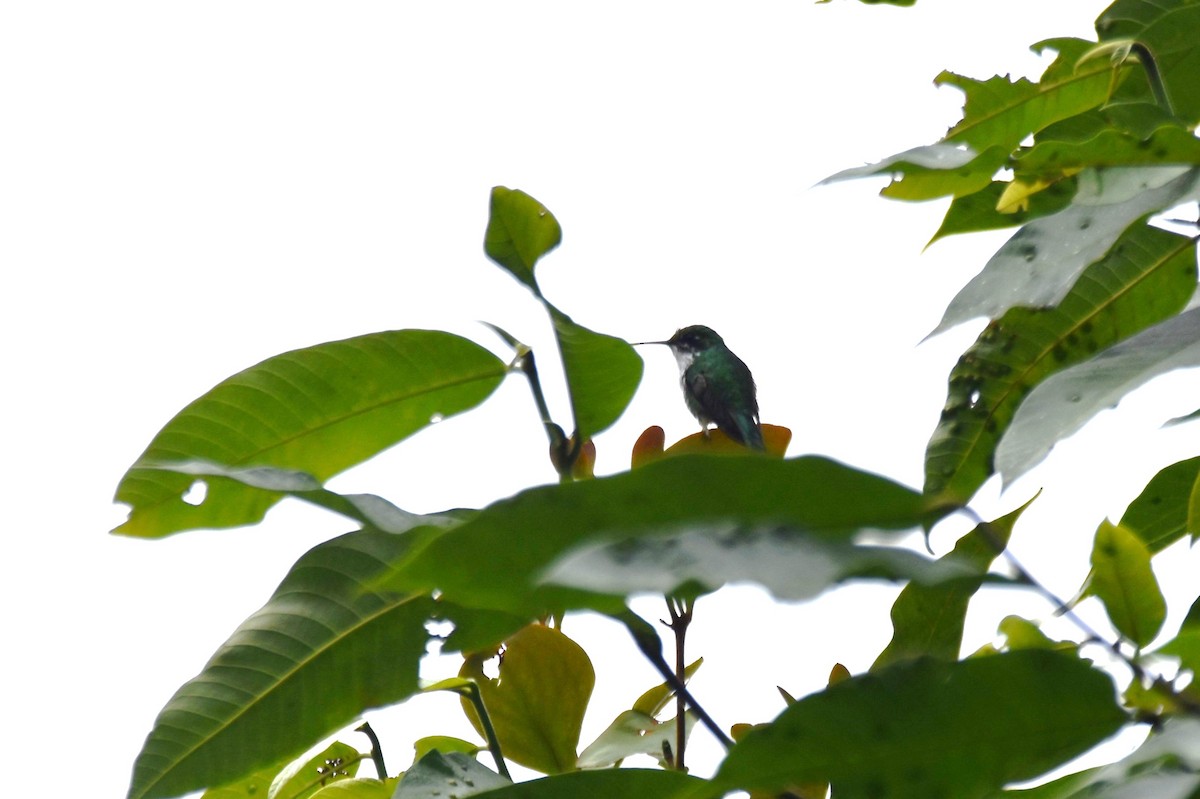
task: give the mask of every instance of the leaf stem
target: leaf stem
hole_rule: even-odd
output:
[[[356,730],[365,734],[369,739],[371,743],[371,758],[377,773],[378,778],[382,781],[387,779],[387,772],[380,742],[376,734],[368,722],[364,721]]]
[[[512,777],[508,770],[495,729],[486,708],[480,691],[476,683],[472,682],[455,690],[468,697],[474,707],[488,743],[488,748],[496,764],[498,772],[507,779],[512,781]]]
[[[690,601],[674,597],[667,597],[667,603],[671,621],[666,625],[673,631],[675,642],[675,675],[678,683],[683,684],[686,678],[685,642],[687,630],[693,618],[694,604]],[[686,774],[685,751],[687,735],[686,713],[688,708],[688,703],[683,693],[676,691],[676,742],[674,760],[675,769]]]
[[[614,618],[624,624],[638,647],[678,696],[683,698],[699,720],[718,740],[727,750],[733,746],[733,742],[691,695],[686,686],[664,659],[662,652],[662,642],[658,634],[650,624],[627,608],[624,612]],[[678,719],[681,725],[686,722],[682,719]]]

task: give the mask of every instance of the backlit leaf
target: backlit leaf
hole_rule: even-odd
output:
[[[1188,533],[1200,529],[1191,523],[1192,498],[1200,475],[1200,457],[1195,457],[1171,465],[1159,471],[1147,484],[1138,497],[1130,503],[1120,521],[1121,526],[1134,532],[1146,545],[1152,554],[1161,551]]]
[[[621,768],[577,771],[520,783],[479,794],[477,799],[613,799],[620,796],[629,799],[673,799],[704,783],[700,780],[674,771]]]
[[[392,799],[442,799],[463,798],[482,794],[492,789],[511,785],[510,781],[490,770],[469,755],[457,752],[445,754],[435,750],[428,753],[409,769],[401,778]]]
[[[1097,596],[1103,603],[1113,626],[1124,636],[1141,648],[1151,642],[1163,626],[1166,613],[1165,601],[1151,567],[1149,550],[1132,531],[1106,520],[1100,524],[1096,534],[1091,559],[1092,570],[1087,593]]]
[[[583,438],[590,438],[611,426],[625,410],[635,393],[643,372],[643,362],[630,345],[622,339],[594,332],[578,324],[552,306],[548,306],[561,352],[578,435]]]
[[[539,624],[526,627],[506,640],[497,678],[486,677],[482,667],[486,655],[469,655],[463,665],[459,676],[475,679],[505,757],[519,764],[543,773],[559,773],[576,768],[576,752],[584,713],[595,682],[595,674],[588,655],[573,641],[559,631]],[[464,698],[461,704],[478,733],[485,733],[473,706]]]
[[[561,242],[562,232],[557,220],[541,203],[522,191],[498,186],[493,188],[490,197],[489,218],[484,245],[487,256],[505,269],[540,297],[540,293],[533,269],[539,259]]]
[[[449,333],[421,329],[376,333],[276,355],[224,381],[183,409],[160,431],[118,485],[116,500],[131,506],[129,519],[113,532],[155,538],[188,529],[233,527],[258,522],[281,495],[229,480],[214,481],[202,502],[192,505],[183,499],[194,479],[154,467],[168,461],[201,461],[233,467],[270,466],[304,472],[320,482],[373,456],[434,422],[477,406],[493,392],[506,374],[506,365],[478,344]]]

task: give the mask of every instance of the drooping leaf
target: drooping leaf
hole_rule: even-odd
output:
[[[913,582],[904,588],[893,604],[890,615],[893,627],[892,639],[871,667],[873,672],[899,661],[927,656],[948,660],[957,660],[961,647],[966,613],[970,601],[982,583],[982,578],[994,560],[1006,546],[1016,521],[1032,500],[993,522],[980,525],[959,539],[952,551],[941,558],[943,562],[963,565],[977,572],[979,577],[966,577],[930,585]]]
[[[405,330],[372,334],[279,354],[227,379],[180,411],[158,434],[118,485],[116,500],[131,506],[130,518],[113,532],[140,537],[158,537],[187,529],[232,527],[258,522],[281,495],[229,480],[213,480],[203,502],[193,505],[182,499],[194,480],[189,476],[154,467],[172,461],[204,461],[234,467],[268,466],[303,471],[320,482],[384,450],[436,420],[468,410],[485,400],[505,376],[505,364],[479,345],[458,336],[439,331]]]
[[[983,82],[945,71],[934,80],[937,85],[952,85],[962,90],[966,96],[963,119],[946,134],[945,141],[953,143],[965,143],[980,153],[994,146],[1010,153],[1028,136],[1055,122],[1081,113],[1106,101],[1113,77],[1113,66],[1099,59],[1078,63],[1080,56],[1094,44],[1078,39],[1061,38],[1045,41],[1034,47],[1034,51],[1055,50],[1059,54],[1037,83],[1022,78],[1017,80],[998,76]]]
[[[441,590],[448,601],[536,616],[551,606],[592,607],[603,612],[621,612],[624,600],[590,595],[542,584],[543,571],[572,549],[594,543],[679,534],[686,531],[728,532],[730,547],[738,545],[738,532],[771,529],[799,531],[815,540],[848,541],[861,531],[907,531],[943,516],[950,508],[933,506],[917,492],[882,478],[820,457],[779,460],[751,457],[679,456],[655,462],[631,472],[580,482],[535,488],[496,503],[462,525],[453,528],[396,569],[384,583],[405,590]]]
[[[926,450],[926,493],[943,493],[960,501],[968,499],[993,472],[993,453],[1009,439],[1001,439],[1031,389],[1065,367],[1087,360],[1092,355],[1181,310],[1196,288],[1195,244],[1191,239],[1143,225],[1129,229],[1103,259],[1089,267],[1055,309],[1013,308],[988,326],[950,373],[947,402]],[[1001,467],[1007,482],[1016,477]]]
[[[576,434],[582,438],[589,438],[605,430],[617,420],[631,401],[642,376],[643,362],[630,345],[622,339],[594,332],[576,323],[560,311],[547,303],[559,344],[575,419]]]
[[[621,768],[577,771],[520,783],[479,794],[477,799],[613,799],[619,797],[642,799],[673,799],[684,794],[690,789],[703,785],[701,780],[673,771]]]
[[[1167,89],[1173,112],[1192,126],[1200,122],[1200,85],[1194,78],[1200,71],[1200,7],[1190,0],[1156,0],[1150,3],[1139,0],[1117,0],[1096,20],[1096,30],[1102,42],[1121,40],[1138,40],[1152,52]],[[1141,100],[1153,97],[1144,69],[1129,70],[1115,95],[1120,101]]]
[[[1046,457],[1056,442],[1074,433],[1099,411],[1116,405],[1123,396],[1156,376],[1176,369],[1200,365],[1200,309],[1191,309],[1156,325],[1042,382],[1024,399],[996,451],[996,467],[1009,483]]]
[[[1014,306],[1049,307],[1061,302],[1086,268],[1101,258],[1139,219],[1200,196],[1200,169],[1174,166],[1087,169],[1078,175],[1078,188],[1072,203],[1057,213],[1036,219],[1022,227],[994,254],[980,273],[965,285],[952,300],[931,336],[979,316],[995,319]]]
[[[392,799],[461,799],[486,793],[494,789],[512,785],[510,781],[487,768],[470,755],[457,752],[445,754],[435,750],[428,753],[402,776]]]
[[[1098,597],[1102,602],[1114,627],[1125,637],[1141,648],[1147,645],[1159,632],[1165,620],[1166,604],[1150,564],[1150,552],[1144,543],[1131,531],[1106,520],[1098,526],[1091,558],[1092,571],[1087,592]]]
[[[507,640],[497,679],[486,677],[482,667],[487,655],[468,655],[459,676],[472,678],[477,684],[505,757],[539,772],[553,774],[576,768],[576,752],[583,718],[595,681],[595,674],[589,658],[580,646],[557,630],[538,624],[525,627]],[[461,704],[478,733],[484,734],[483,726],[472,705],[465,698]]]
[[[1076,189],[1076,182],[1074,178],[1059,181],[1030,196],[1025,208],[1006,212],[998,211],[998,204],[1011,183],[996,181],[976,193],[955,198],[948,209],[941,225],[929,242],[930,244],[946,236],[1018,226],[1034,219],[1056,213],[1068,205],[1074,196]]]
[[[523,191],[497,186],[491,191],[488,224],[485,234],[485,252],[489,258],[505,269],[540,297],[540,292],[533,269],[540,258],[560,244],[563,233],[557,220],[543,205]]]
[[[211,785],[224,784],[301,751],[345,725],[366,709],[397,702],[418,690],[418,664],[429,636],[423,626],[434,610],[430,598],[421,595],[398,596],[373,590],[370,585],[419,541],[419,536],[357,531],[323,543],[300,558],[268,602],[239,627],[197,676],[182,686],[161,711],[135,763],[129,799],[171,797]]]
[[[1152,554],[1162,551],[1189,532],[1194,532],[1200,529],[1190,523],[1190,512],[1197,483],[1200,479],[1200,457],[1195,457],[1171,465],[1159,471],[1147,484],[1138,497],[1129,504],[1119,523],[1121,527],[1131,530],[1143,541]]]
[[[357,773],[361,764],[361,755],[357,749],[338,740],[319,753],[296,760],[283,769],[273,780],[267,794],[267,799],[309,799],[321,788],[334,782],[352,779]]]
[[[982,797],[1012,781],[1030,779],[1074,757],[1118,730],[1126,718],[1115,703],[1111,678],[1077,658],[1037,649],[948,662],[928,658],[901,662],[886,669],[843,681],[788,707],[774,722],[753,730],[732,749],[713,780],[715,789],[778,790],[790,784],[828,780],[839,799],[886,796],[890,799],[926,799],[931,796]]]
[[[943,142],[911,149],[870,165],[843,170],[823,180],[822,184],[855,178],[890,174],[894,179],[881,193],[893,199],[916,200],[929,199],[946,195],[959,196],[969,195],[987,186],[1008,157],[1008,151],[995,146],[979,153],[964,145]]]

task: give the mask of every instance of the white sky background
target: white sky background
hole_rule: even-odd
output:
[[[226,376],[281,351],[384,329],[431,326],[465,334],[503,354],[503,346],[475,320],[495,321],[536,348],[555,410],[566,419],[544,316],[525,291],[482,256],[489,187],[522,188],[549,206],[564,227],[564,244],[539,267],[545,294],[582,324],[633,340],[666,337],[682,324],[710,324],[755,370],[764,420],[794,429],[791,454],[821,453],[919,487],[924,446],[944,401],[947,371],[979,329],[971,324],[918,347],[957,288],[976,272],[1007,234],[951,239],[922,252],[945,207],[880,201],[877,181],[813,188],[825,175],[937,139],[957,119],[962,95],[930,84],[943,67],[975,77],[1041,71],[1027,46],[1048,36],[1088,36],[1104,2],[921,0],[913,10],[791,0],[742,6],[708,3],[549,3],[16,2],[0,9],[0,309],[5,363],[3,481],[7,507],[5,752],[24,752],[5,778],[10,790],[64,780],[94,796],[123,796],[132,762],[161,705],[269,594],[298,555],[351,525],[308,507],[281,505],[260,529],[189,533],[150,543],[107,535],[125,516],[110,500],[122,474],[172,414]],[[1092,532],[1106,514],[1115,519],[1157,469],[1197,452],[1200,424],[1158,431],[1160,421],[1200,406],[1197,375],[1171,375],[1099,419],[1001,497],[993,486],[978,502],[982,513],[1006,511],[1048,486],[1015,533],[1013,549],[1060,594],[1071,595],[1085,575]],[[700,602],[691,653],[707,657],[693,687],[721,723],[767,720],[780,709],[775,684],[799,695],[818,689],[836,660],[863,671],[890,637],[888,587],[854,586],[804,605],[775,607],[756,590],[735,590]],[[482,409],[439,425],[332,483],[333,489],[376,492],[415,512],[483,504],[554,477],[526,385],[512,377]],[[693,431],[668,350],[647,349],[644,384],[621,422],[599,440],[599,472],[625,469],[633,440],[648,424],[663,424],[671,441]],[[587,645],[598,666],[597,698],[581,746],[656,679],[617,629],[582,619],[565,627]],[[429,697],[372,715],[393,771],[408,764],[410,740],[428,733],[468,734],[453,699]],[[969,648],[987,642],[1004,612],[1049,616],[1041,601],[1006,592],[972,619]],[[1195,593],[1196,555],[1168,575],[1176,593],[1169,634]],[[698,773],[710,771],[716,746],[701,732],[689,750]],[[940,553],[954,541],[948,531],[933,539]]]

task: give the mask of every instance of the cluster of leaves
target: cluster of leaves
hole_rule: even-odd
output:
[[[315,547],[297,562],[264,607],[250,617],[163,708],[134,766],[129,798],[170,797],[208,787],[205,797],[588,797],[715,797],[740,789],[754,796],[845,797],[1001,796],[1006,784],[1042,775],[1126,726],[1151,720],[1157,732],[1128,760],[1058,780],[1031,792],[1043,797],[1200,791],[1198,692],[1155,675],[1156,663],[1176,664],[1184,676],[1200,668],[1200,605],[1173,639],[1147,654],[1165,622],[1165,605],[1151,566],[1153,556],[1200,527],[1200,457],[1164,468],[1118,522],[1099,526],[1086,594],[1100,598],[1120,639],[1109,643],[1134,675],[1119,704],[1111,676],[1080,656],[1080,645],[1048,639],[1033,623],[1011,616],[1000,625],[1007,643],[960,660],[965,610],[1003,549],[1023,509],[979,525],[937,561],[896,543],[964,506],[995,470],[1013,480],[1094,413],[1157,373],[1196,362],[1198,315],[1184,309],[1197,284],[1195,238],[1150,224],[1155,215],[1200,196],[1200,148],[1192,132],[1200,113],[1200,3],[1118,1],[1097,21],[1099,43],[1060,39],[1042,44],[1059,54],[1039,82],[941,76],[968,95],[964,115],[942,141],[836,177],[891,173],[888,197],[955,197],[937,236],[1019,225],[1019,230],[951,304],[938,330],[981,315],[991,322],[950,374],[947,406],[929,444],[923,492],[822,457],[781,458],[788,432],[767,428],[768,456],[740,452],[716,433],[667,448],[654,427],[635,445],[631,471],[592,479],[593,440],[621,415],[639,384],[642,362],[627,342],[580,326],[541,293],[535,266],[562,238],[557,219],[520,190],[493,189],[484,252],[541,300],[552,322],[571,403],[570,435],[545,407],[533,351],[496,327],[513,352],[508,362],[463,337],[431,330],[386,331],[284,353],[236,374],[190,404],[164,427],[118,485],[117,499],[132,509],[118,533],[144,537],[257,523],[284,496],[340,512],[361,528]],[[627,609],[629,595],[658,591],[686,616],[694,599],[734,580],[758,581],[780,599],[799,600],[861,577],[909,581],[892,608],[894,638],[866,675],[839,674],[825,690],[794,700],[769,724],[735,726],[732,741],[684,688],[697,663],[665,663],[657,631]],[[481,509],[414,515],[377,496],[333,493],[322,483],[433,423],[477,407],[513,372],[526,377],[543,420],[558,484],[535,487]],[[548,620],[581,609],[608,615],[628,627],[632,642],[665,676],[580,753],[580,727],[595,678],[588,655]],[[420,740],[412,767],[391,775],[374,736],[369,754],[341,741],[316,754],[301,754],[374,709],[432,690],[457,692],[484,743],[437,737]],[[697,720],[731,748],[711,780],[686,776],[680,746]],[[428,687],[418,682],[419,663],[440,626],[450,627],[441,651],[464,653],[460,676]],[[613,768],[632,755],[656,756],[664,769]],[[549,776],[512,783],[506,759]],[[487,677],[482,664],[502,649],[498,678]],[[377,779],[356,777],[362,760],[374,760]]]

